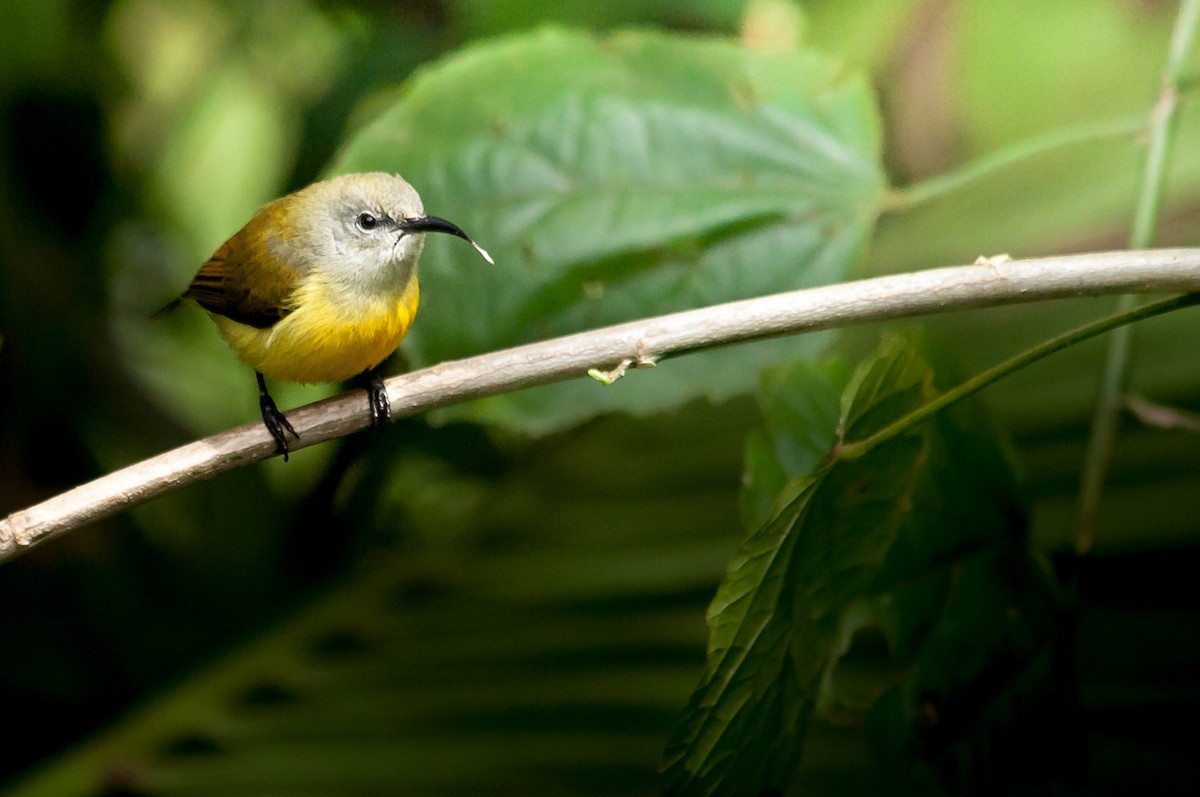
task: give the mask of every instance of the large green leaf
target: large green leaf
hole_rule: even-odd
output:
[[[668,792],[675,794],[756,794],[780,789],[792,781],[810,717],[818,701],[822,675],[834,657],[842,614],[872,583],[909,511],[921,464],[928,454],[929,433],[918,430],[897,436],[856,461],[824,463],[790,487],[796,498],[748,538],[734,558],[709,611],[710,635],[707,671],[688,706],[667,751]],[[931,390],[929,368],[911,348],[896,338],[859,369],[844,393],[839,429],[847,441],[870,434],[881,424],[919,406]],[[812,394],[828,393],[825,386],[818,385]]]
[[[725,41],[647,32],[625,33],[606,38],[558,29],[477,45],[418,75],[382,117],[353,137],[333,168],[336,172],[386,170],[401,173],[421,191],[427,211],[456,220],[496,256],[497,266],[489,269],[458,241],[431,240],[422,263],[423,310],[405,348],[412,363],[422,365],[635,318],[843,279],[868,238],[884,191],[877,119],[866,82],[811,52],[761,53]],[[551,429],[614,407],[639,413],[663,409],[700,394],[719,398],[750,389],[762,363],[815,350],[819,342],[767,344],[671,363],[638,382],[636,391],[581,382],[500,397],[473,405],[472,416],[537,431]]]
[[[1069,683],[1064,682],[1058,601],[1052,581],[1028,548],[1028,518],[1001,435],[977,402],[966,402],[933,418],[931,444],[903,525],[873,583],[843,620],[836,659],[826,676],[816,714],[822,719],[859,725],[889,775],[962,795],[1021,788],[1043,789],[1074,766],[1073,747],[1083,742],[1074,723]]]
[[[1071,720],[1054,666],[1058,640],[1053,589],[1026,548],[1027,521],[1000,435],[976,403],[962,404],[848,462],[837,457],[839,441],[862,441],[930,398],[932,372],[911,343],[896,337],[851,376],[838,363],[800,364],[767,372],[759,390],[765,426],[749,438],[742,518],[757,525],[734,559],[710,609],[709,665],[668,748],[668,789],[678,794],[758,794],[808,782],[798,765],[806,738],[818,722],[869,728],[867,739],[889,772],[905,776],[896,788],[920,781],[967,793],[983,784],[1045,784],[1063,769],[1064,759],[1040,752],[1048,743],[1042,727],[1060,734]],[[1000,745],[1021,761],[1001,765],[972,751]]]

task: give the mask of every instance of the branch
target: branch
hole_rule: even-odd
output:
[[[994,258],[980,265],[934,269],[784,293],[651,318],[440,364],[385,380],[394,416],[401,417],[472,399],[583,376],[591,369],[613,369],[741,342],[868,322],[970,308],[1060,298],[1126,293],[1200,291],[1200,249],[1127,251],[1012,261]],[[182,486],[273,455],[275,442],[257,421],[180,447],[104,476],[0,520],[0,562],[36,544]],[[294,450],[358,431],[370,423],[366,407],[357,391],[287,412],[301,439],[290,446]]]

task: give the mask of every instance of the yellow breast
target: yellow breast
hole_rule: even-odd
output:
[[[415,273],[400,293],[357,299],[351,304],[316,275],[299,288],[292,303],[296,308],[269,329],[257,329],[216,314],[211,314],[221,333],[241,361],[267,376],[284,381],[311,383],[345,380],[375,367],[397,348],[412,324],[419,302],[418,284]]]

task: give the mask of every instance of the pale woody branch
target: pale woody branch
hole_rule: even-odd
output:
[[[768,296],[651,318],[441,364],[386,380],[394,417],[407,416],[465,400],[583,376],[592,368],[619,374],[628,366],[733,343],[861,323],[969,308],[1060,298],[1110,294],[1200,291],[1200,249],[1124,251],[1026,260],[990,259],[979,264],[894,275]],[[273,455],[276,446],[261,423],[255,422],[181,447],[104,476],[0,520],[0,561],[13,557],[30,546],[195,481]],[[357,391],[287,412],[301,439],[289,446],[294,450],[360,430],[370,422],[362,393]]]

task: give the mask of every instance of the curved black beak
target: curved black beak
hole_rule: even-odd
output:
[[[400,221],[396,227],[405,232],[439,232],[454,235],[470,243],[488,263],[494,265],[494,261],[490,254],[478,244],[459,227],[446,219],[434,216],[425,216],[425,217]]]

